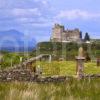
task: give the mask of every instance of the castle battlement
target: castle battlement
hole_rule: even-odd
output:
[[[67,29],[66,31],[64,26],[59,24],[55,24],[53,28],[52,27],[52,32],[51,41],[54,42],[74,42],[72,41],[77,42],[81,40],[81,34],[80,30],[76,28],[77,29],[71,30]]]

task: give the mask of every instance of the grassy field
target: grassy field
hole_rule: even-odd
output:
[[[100,79],[84,80],[82,80],[78,81],[80,80],[71,79],[71,80],[66,82],[60,83],[44,83],[46,84],[38,83],[20,83],[16,82],[12,83],[0,83],[0,100],[100,100],[99,97],[100,99]]]
[[[43,71],[43,75],[49,76],[54,75],[67,75],[72,76],[76,74],[76,62],[74,61],[54,61],[50,63],[48,62],[37,62],[36,65],[40,65]],[[96,66],[96,62],[87,62],[89,63],[85,63],[84,72],[86,74],[100,74],[100,67],[98,67]]]
[[[0,83],[0,100],[100,100],[100,79],[88,79],[78,80],[73,78],[65,82],[55,83],[42,83],[22,82],[18,82]],[[50,63],[41,61],[43,62],[37,62],[36,65],[41,65],[42,71],[43,69],[43,74],[44,76],[59,75],[64,75],[73,76],[75,75],[76,63],[77,62],[71,61],[54,61]],[[88,62],[90,63],[85,63],[84,73],[87,74],[100,74],[100,67],[97,67],[95,62]]]
[[[71,79],[65,82],[57,83],[38,83],[24,82],[20,82],[2,83],[1,81],[0,86],[0,100],[99,100],[100,96],[100,79],[87,79],[79,80],[75,79]],[[36,65],[40,65],[43,71],[43,75],[45,76],[58,75],[62,75],[75,76],[76,68],[76,62],[74,61],[53,61],[50,63],[46,61],[38,62],[40,61],[36,62]],[[87,74],[100,74],[100,67],[98,67],[96,66],[96,62],[87,62],[89,63],[85,63],[84,73]]]

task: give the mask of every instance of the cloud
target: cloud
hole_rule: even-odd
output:
[[[46,30],[45,28],[52,26],[54,22],[53,23],[52,19],[44,18],[45,17],[41,18],[43,17],[39,17],[37,18],[21,18],[14,20],[16,21],[23,25],[24,26],[29,26],[33,28],[37,28],[40,29],[44,28]]]
[[[40,26],[38,27],[43,26],[47,26],[45,25],[49,26],[47,24],[51,23],[51,19],[47,17],[50,15],[50,14],[47,8],[49,7],[46,5],[50,4],[47,2],[50,0],[22,0],[24,1],[18,0],[14,2],[13,0],[5,0],[0,4],[4,5],[3,6],[0,10],[0,24],[4,23],[6,24],[10,23],[12,26],[13,24],[18,25],[18,23],[21,27],[21,25],[30,24],[31,24],[35,26],[36,25],[37,27]],[[6,5],[8,6],[6,6],[4,7],[5,4]],[[27,7],[26,5],[27,3]],[[18,27],[17,25],[16,27]],[[32,5],[34,6],[31,6]],[[1,0],[0,1],[1,2]]]
[[[1,14],[0,19],[8,19],[13,18],[11,19],[16,18],[23,18],[34,17],[38,16],[36,17],[41,16],[41,13],[39,9],[37,8],[25,9],[19,8],[15,8],[13,9],[0,9],[0,16]]]
[[[32,26],[35,27],[39,27],[37,28],[43,27],[41,28],[46,27],[44,28],[52,26],[54,24],[52,22],[49,22],[45,23],[33,23]]]
[[[1,19],[0,23],[0,27],[1,25],[5,26],[6,25],[8,27],[15,27],[13,26],[18,27],[18,26],[21,27],[26,27],[26,29],[30,29],[30,27],[35,28],[40,28],[44,27],[42,28],[52,26],[53,21],[52,18],[47,17],[49,16],[42,15],[43,13],[37,8],[26,9],[25,7],[25,9],[21,8],[15,8],[13,9],[6,9],[0,10],[0,14],[3,16],[0,16],[0,21]]]
[[[41,14],[38,8],[25,9],[17,8],[11,10],[11,14],[15,16],[33,16],[31,15],[35,16],[34,15],[40,16]]]
[[[31,8],[39,6],[40,5],[36,3],[35,0],[0,0],[0,8],[8,8],[6,9],[13,8]]]
[[[44,5],[48,5],[48,0],[34,0],[34,1],[39,3],[39,2],[43,4]]]
[[[73,9],[75,10],[70,10],[60,11],[60,13],[54,18],[61,19],[63,18],[69,20],[82,19],[86,20],[89,19],[93,19],[100,18],[100,12],[97,13],[91,12],[86,11],[78,9]]]

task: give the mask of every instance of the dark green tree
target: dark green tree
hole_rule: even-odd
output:
[[[80,31],[80,37],[82,40],[82,31]]]
[[[90,41],[90,37],[88,33],[86,33],[84,39],[84,41]]]

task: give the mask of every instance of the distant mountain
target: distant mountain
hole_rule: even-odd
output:
[[[29,51],[33,49],[36,45],[36,41],[33,39],[29,39],[26,37],[25,37],[24,33],[22,33],[16,30],[9,30],[7,31],[0,31],[0,50],[16,51],[25,51],[29,50]]]

